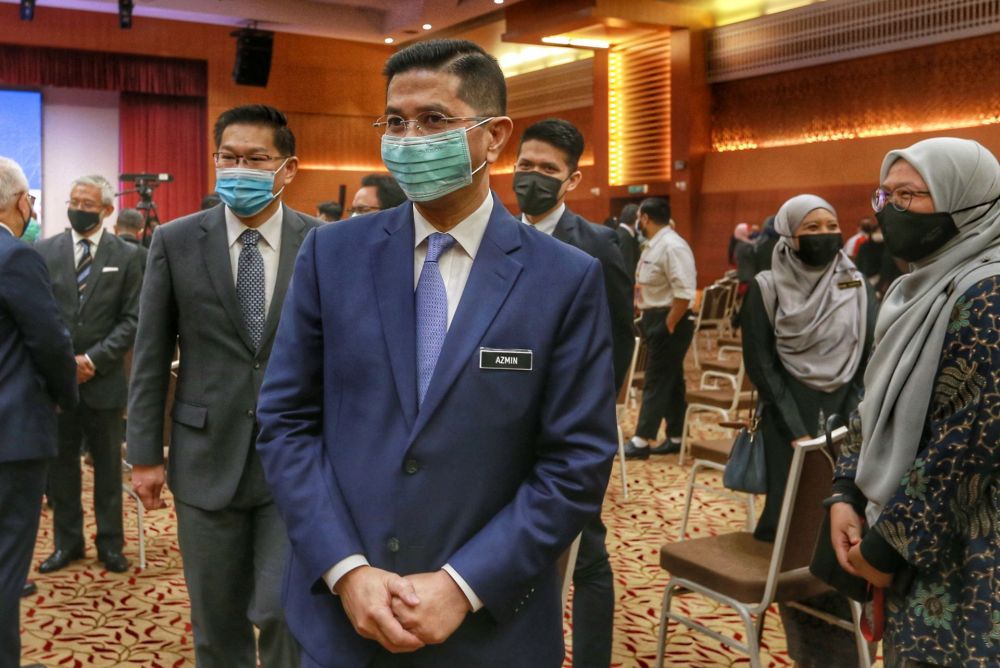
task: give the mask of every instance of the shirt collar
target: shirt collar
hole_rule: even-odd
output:
[[[450,230],[448,232],[471,258],[475,258],[484,235],[493,210],[493,199],[492,194],[488,192],[482,204],[471,214]],[[438,231],[420,212],[414,204],[413,206],[415,233],[415,248],[433,233]]]
[[[537,230],[549,235],[552,235],[566,208],[565,201],[536,223],[532,223],[527,219],[526,215],[522,213],[522,222],[533,226]]]
[[[280,205],[272,216],[256,228],[250,228],[246,225],[230,210],[228,206],[224,207],[228,242],[228,247],[232,247],[237,241],[244,231],[251,229],[256,229],[270,248],[277,248],[280,239],[284,205]]]
[[[619,223],[619,227],[624,228],[630,235],[630,236],[634,237],[636,236],[636,232],[629,226],[623,223]]]
[[[11,229],[7,225],[2,222],[0,222],[0,228],[1,228],[5,230],[12,235],[16,237]]]
[[[71,228],[71,232],[74,244],[74,248],[83,239],[88,239],[91,243],[92,250],[98,247],[104,233],[103,225],[101,224],[98,228],[97,232],[90,236],[86,236],[79,234],[76,230]]]

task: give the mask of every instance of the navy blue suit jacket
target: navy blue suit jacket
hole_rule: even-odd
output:
[[[403,574],[434,571],[449,563],[485,603],[444,644],[423,648],[410,657],[413,666],[560,666],[563,654],[561,599],[555,561],[601,504],[616,447],[615,395],[609,318],[600,264],[582,252],[516,221],[495,197],[493,211],[422,406],[417,405],[414,294],[414,224],[411,204],[311,231],[300,252],[260,397],[258,450],[294,549],[286,582],[285,607],[291,629],[311,658],[324,667],[365,667],[379,647],[356,634],[339,601],[322,582],[322,574],[349,554],[364,554],[373,566]],[[480,348],[532,351],[531,371],[480,369]]]
[[[0,228],[0,463],[54,457],[57,451],[56,404],[68,410],[77,404],[76,366],[69,334],[58,312],[45,263],[36,251],[16,238],[6,228]]]

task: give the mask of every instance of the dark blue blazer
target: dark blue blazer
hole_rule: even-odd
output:
[[[69,334],[58,312],[44,261],[36,251],[16,238],[6,228],[0,228],[0,463],[54,457],[57,451],[56,405],[69,410],[77,404],[76,366]]]
[[[422,406],[417,407],[414,296],[414,224],[411,204],[317,229],[309,234],[299,255],[260,398],[258,450],[294,547],[284,592],[287,620],[306,653],[321,666],[353,668],[368,665],[379,645],[357,635],[338,601],[321,580],[323,573],[350,554],[364,554],[373,566],[404,574],[434,571],[449,563],[485,603],[444,643],[417,651],[407,666],[561,666],[563,654],[561,599],[555,561],[601,504],[616,449],[615,393],[609,320],[600,264],[582,252],[516,221],[494,196],[494,208]],[[480,348],[532,351],[531,371],[481,369]]]

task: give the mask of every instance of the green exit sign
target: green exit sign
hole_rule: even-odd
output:
[[[628,192],[630,194],[644,194],[648,193],[649,189],[648,185],[643,184],[641,185],[631,185],[627,186]]]

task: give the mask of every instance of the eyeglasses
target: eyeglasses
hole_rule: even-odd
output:
[[[902,212],[907,211],[912,201],[916,197],[926,197],[930,195],[930,191],[912,190],[905,187],[900,187],[890,191],[878,186],[872,195],[871,203],[873,210],[877,213],[883,210],[887,204],[891,204],[895,210]]]
[[[88,211],[98,211],[103,208],[103,204],[99,202],[95,202],[88,200],[69,199],[66,203],[72,209]]]
[[[27,197],[29,203],[29,207],[33,209],[37,198],[29,193],[25,193]]]
[[[450,117],[440,112],[432,111],[420,112],[415,119],[406,119],[400,116],[391,114],[379,117],[372,125],[380,135],[401,136],[406,133],[407,126],[412,124],[417,134],[424,135],[447,131],[455,123],[488,120],[492,117]]]
[[[287,158],[291,156],[274,156],[263,154],[237,155],[229,152],[222,151],[213,153],[212,156],[215,162],[216,166],[225,168],[238,166],[241,162],[249,168],[260,169],[274,161]]]
[[[362,206],[352,207],[349,211],[349,215],[361,215],[383,210],[379,207],[370,206],[360,205]]]

